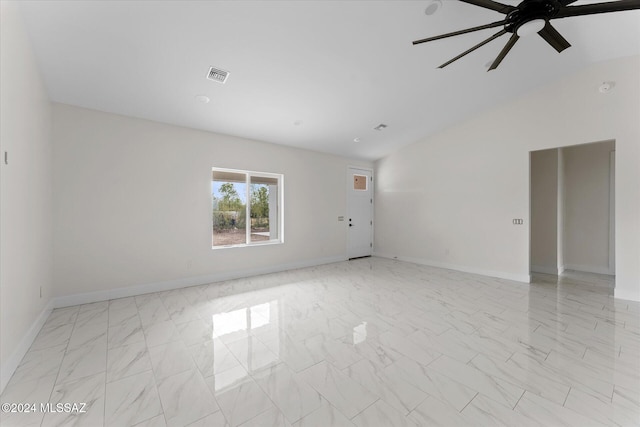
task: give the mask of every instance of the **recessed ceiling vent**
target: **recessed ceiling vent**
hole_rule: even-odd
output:
[[[225,83],[229,75],[229,72],[212,67],[209,70],[208,74],[207,79],[215,81],[221,83]]]

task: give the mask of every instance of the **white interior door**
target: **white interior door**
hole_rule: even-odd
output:
[[[347,192],[348,196],[347,207],[348,259],[368,256],[372,256],[373,228],[373,190],[372,171],[367,169],[362,169],[349,167],[347,171]]]

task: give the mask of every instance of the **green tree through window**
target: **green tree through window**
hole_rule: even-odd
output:
[[[240,209],[243,205],[233,183],[227,182],[221,185],[219,191],[222,197],[219,203],[219,210],[224,211],[236,211]]]
[[[269,201],[268,186],[261,184],[251,184],[251,218],[256,220],[255,226],[259,228],[268,225],[269,211]]]

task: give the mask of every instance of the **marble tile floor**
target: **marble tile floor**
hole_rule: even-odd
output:
[[[321,426],[640,426],[640,303],[612,299],[612,278],[571,272],[561,277],[536,275],[531,285],[378,258],[369,258],[54,310],[1,396],[1,402],[38,404],[35,413],[0,413],[1,426]],[[85,412],[41,411],[40,403],[83,403]]]

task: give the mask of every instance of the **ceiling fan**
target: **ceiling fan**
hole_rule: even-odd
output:
[[[413,41],[414,45],[459,35],[490,28],[503,27],[500,31],[438,67],[443,68],[497,38],[507,33],[512,34],[504,47],[490,66],[488,71],[496,69],[521,36],[529,35],[536,32],[559,53],[572,45],[551,25],[550,20],[576,16],[640,9],[640,0],[623,0],[591,4],[569,6],[577,0],[524,0],[517,6],[506,5],[492,0],[459,0],[465,3],[496,11],[506,15],[504,19],[484,25]]]

